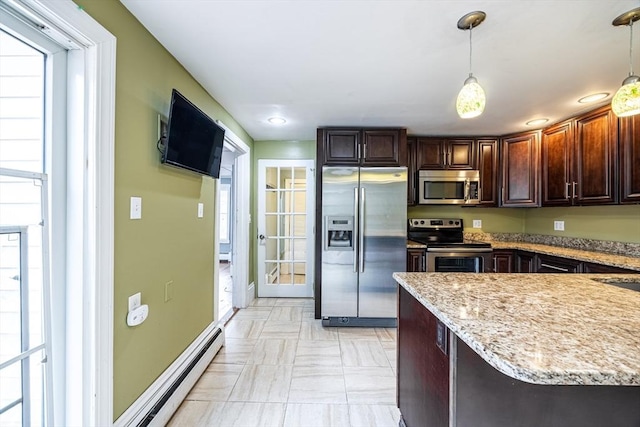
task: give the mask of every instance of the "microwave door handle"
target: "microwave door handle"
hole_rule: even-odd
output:
[[[358,212],[359,200],[358,187],[354,187],[354,215],[353,236],[352,236],[354,248],[353,255],[353,272],[356,273],[358,272],[358,257],[357,257],[359,250],[358,237],[359,239],[359,225]]]
[[[471,180],[467,179],[465,181],[464,201],[466,204],[469,200],[470,198],[470,181]]]

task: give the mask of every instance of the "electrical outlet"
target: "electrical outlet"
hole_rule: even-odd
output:
[[[565,227],[564,221],[554,221],[554,230],[557,231],[563,231],[565,230],[564,225]]]
[[[482,220],[473,220],[473,228],[482,228]]]
[[[141,293],[139,292],[130,296],[128,299],[128,311],[130,312],[141,306]]]
[[[142,217],[142,198],[140,197],[131,197],[130,200],[130,219],[141,219]]]
[[[173,297],[173,281],[167,281],[169,282],[165,283],[165,296],[164,301],[166,302],[170,301]]]
[[[204,207],[203,203],[198,203],[197,217],[199,218],[203,218],[204,214]]]

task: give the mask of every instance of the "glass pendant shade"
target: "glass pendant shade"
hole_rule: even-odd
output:
[[[456,108],[458,115],[462,118],[473,118],[481,115],[484,110],[486,102],[485,93],[483,89],[478,83],[476,78],[471,75],[465,81],[463,87],[457,96]]]
[[[614,114],[619,117],[625,117],[640,114],[640,77],[633,75],[631,75],[623,81],[623,85],[619,89],[614,96],[611,103]]]

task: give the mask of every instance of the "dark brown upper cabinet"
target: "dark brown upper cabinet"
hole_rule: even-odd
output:
[[[617,120],[609,106],[605,106],[578,117],[575,121],[575,152],[574,179],[571,184],[573,204],[587,205],[602,204],[615,204],[617,200],[617,165],[618,143],[617,139],[618,131]]]
[[[417,170],[432,170],[451,169],[468,170],[475,169],[476,164],[475,159],[475,141],[472,139],[450,139],[425,137],[418,137],[416,140],[416,154]]]
[[[542,191],[542,206],[569,206],[572,202],[572,184],[573,180],[571,171],[572,166],[574,131],[573,133],[574,125],[573,121],[567,121],[553,126],[542,131],[541,142]]]
[[[407,166],[406,129],[364,129],[342,128],[320,128],[318,132],[318,146],[322,148],[321,157],[323,165],[350,166]]]
[[[640,203],[640,115],[630,116],[632,117],[619,118],[620,166],[620,203]]]
[[[477,163],[480,174],[480,181],[481,185],[480,192],[480,206],[498,206],[498,194],[497,187],[499,171],[498,173],[498,140],[494,139],[479,139],[477,143],[478,152]]]
[[[616,179],[617,145],[617,130],[615,118],[608,106],[587,113],[572,120],[560,123],[542,131],[541,161],[542,165],[542,206],[557,206],[611,204],[616,203],[617,189]]]
[[[318,145],[323,147],[323,164],[360,165],[360,150],[362,134],[360,129],[318,129]]]
[[[540,162],[539,158],[540,142],[540,131],[530,132],[512,135],[502,138],[501,167],[501,206],[510,207],[535,207],[539,205]]]

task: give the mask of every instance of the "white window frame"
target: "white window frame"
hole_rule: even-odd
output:
[[[0,0],[6,5],[27,17],[29,21],[43,24],[45,34],[55,38],[55,34],[50,34],[52,28],[63,35],[62,39],[72,40],[79,48],[70,52],[71,70],[83,76],[81,83],[69,89],[75,91],[66,109],[74,124],[68,138],[69,167],[67,177],[82,187],[77,197],[68,200],[68,224],[82,224],[82,229],[69,229],[66,237],[68,248],[75,257],[67,272],[67,288],[75,291],[68,292],[67,311],[77,322],[66,322],[77,328],[74,335],[67,334],[67,348],[77,352],[81,349],[78,362],[66,367],[81,372],[78,382],[68,381],[65,395],[62,399],[66,407],[66,414],[56,403],[62,400],[54,395],[54,425],[75,425],[98,426],[113,425],[113,254],[115,75],[116,38],[70,0]]]

